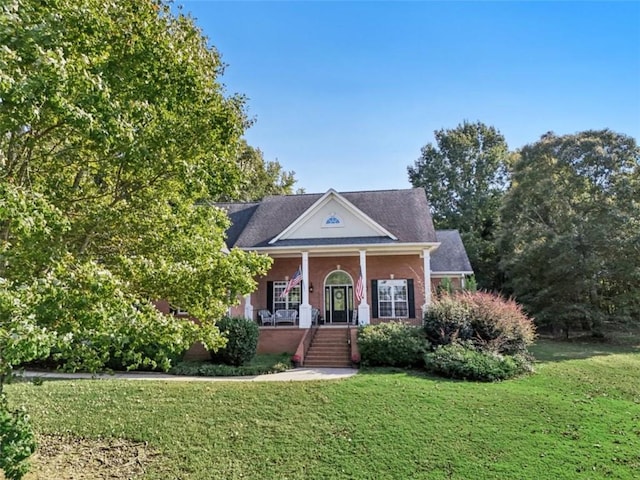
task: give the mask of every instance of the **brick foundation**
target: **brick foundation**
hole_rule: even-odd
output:
[[[261,354],[266,353],[278,354],[285,353],[293,354],[296,350],[306,330],[295,327],[263,327],[260,331],[257,353]]]

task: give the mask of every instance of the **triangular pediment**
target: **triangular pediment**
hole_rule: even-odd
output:
[[[332,238],[379,237],[387,237],[393,240],[398,240],[394,235],[334,190],[330,189],[317,201],[278,235],[268,243],[273,244],[279,241],[285,240]]]

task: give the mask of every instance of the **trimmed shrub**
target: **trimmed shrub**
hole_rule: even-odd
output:
[[[458,342],[471,342],[479,350],[504,354],[526,354],[528,346],[535,340],[535,326],[514,300],[508,300],[496,295],[484,292],[458,292],[450,295],[446,294],[439,297],[431,304],[424,317],[424,328],[427,339],[434,345],[446,345]]]
[[[252,361],[247,364],[239,366],[235,366],[223,364],[215,364],[208,362],[185,361],[177,363],[174,367],[172,367],[169,373],[176,375],[201,376],[250,376],[284,372],[291,368],[290,355],[285,353],[278,355],[257,355]]]
[[[494,381],[503,380],[532,371],[532,364],[525,355],[503,355],[489,351],[479,351],[471,344],[452,343],[452,344],[437,347],[434,351],[424,355],[425,368],[429,371],[438,375],[450,378],[480,381]]]
[[[362,365],[368,366],[416,367],[422,364],[422,357],[429,347],[428,343],[421,328],[398,322],[389,322],[376,325],[368,325],[360,328],[358,332],[358,344]]]
[[[240,366],[252,360],[256,354],[259,334],[259,329],[256,323],[248,319],[241,317],[224,317],[216,324],[225,338],[227,338],[227,343],[225,347],[211,353],[212,361],[235,366]]]

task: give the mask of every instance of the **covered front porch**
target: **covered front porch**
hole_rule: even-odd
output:
[[[245,317],[253,319],[264,329],[273,329],[285,327],[308,328],[314,325],[330,326],[351,325],[365,325],[389,319],[402,319],[412,323],[419,323],[425,306],[429,303],[431,295],[430,260],[429,248],[411,252],[383,252],[353,249],[345,252],[315,251],[281,253],[269,252],[274,259],[274,264],[266,277],[258,279],[258,290],[244,298],[243,313]],[[300,269],[300,280],[291,288],[290,283]]]

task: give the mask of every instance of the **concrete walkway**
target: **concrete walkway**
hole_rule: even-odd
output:
[[[219,377],[191,376],[183,376],[152,372],[119,372],[112,374],[101,374],[95,375],[83,373],[67,373],[27,370],[23,372],[15,371],[17,375],[28,379],[37,378],[44,380],[73,380],[77,379],[134,380],[175,381],[210,382],[229,382],[250,381],[255,382],[278,381],[295,381],[328,380],[347,378],[356,374],[358,370],[349,368],[295,368],[285,372],[253,376]]]

